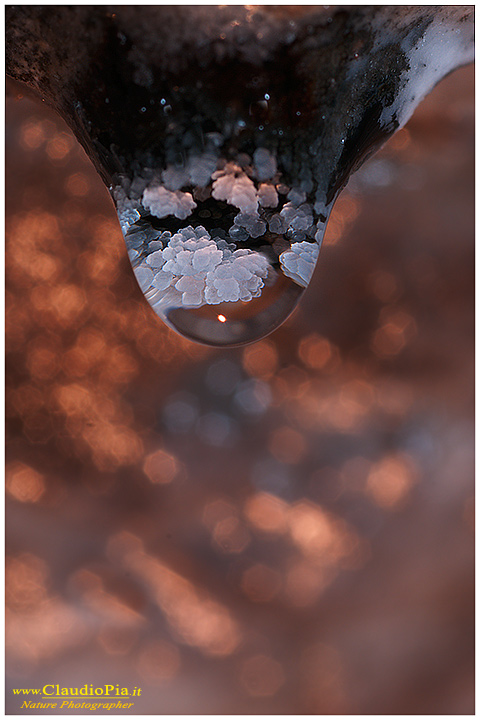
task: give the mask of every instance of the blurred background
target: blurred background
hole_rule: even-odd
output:
[[[216,350],[185,341],[161,324],[136,286],[111,198],[79,145],[59,117],[12,84],[6,115],[7,453],[6,478],[7,587],[7,713],[22,714],[11,688],[116,684],[144,689],[131,712],[150,714],[473,714],[473,110],[473,67],[466,67],[443,81],[417,110],[410,122],[351,179],[333,211],[312,286],[290,321],[268,338],[242,349]]]

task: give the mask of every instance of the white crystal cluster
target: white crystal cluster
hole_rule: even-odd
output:
[[[242,212],[246,214],[255,214],[258,207],[257,191],[254,183],[240,167],[233,163],[227,163],[224,168],[213,173],[212,195],[215,199],[222,200],[236,207]]]
[[[157,303],[167,303],[176,306],[198,307],[205,304],[214,305],[223,302],[249,301],[254,297],[259,296],[269,269],[269,262],[262,254],[246,249],[233,250],[234,246],[229,244],[224,240],[215,241],[202,226],[195,228],[188,226],[172,236],[165,248],[153,250],[135,270],[137,279],[144,293],[151,289],[159,291]]]
[[[279,201],[275,185],[265,182],[273,179],[277,172],[276,158],[265,148],[260,148],[255,151],[253,158],[253,167],[249,156],[242,155],[242,164],[228,162],[212,174],[212,196],[217,199],[222,200],[238,208],[242,214],[256,216],[259,206],[273,208],[277,206]],[[258,188],[255,184],[254,180],[258,181]],[[250,173],[246,168],[250,165]]]
[[[192,194],[180,189],[190,185],[196,188],[204,188],[212,181],[211,194],[215,199],[224,201],[237,208],[244,215],[251,216],[252,220],[259,219],[258,207],[271,208],[278,206],[279,199],[274,184],[264,182],[271,180],[277,172],[276,159],[267,149],[259,148],[254,153],[253,162],[248,156],[244,156],[245,162],[242,166],[233,162],[227,162],[217,169],[218,161],[216,156],[212,151],[190,157],[184,166],[180,167],[169,165],[161,174],[161,181],[153,180],[143,193],[142,203],[155,217],[162,218],[172,215],[180,219],[185,219],[197,206]],[[250,163],[250,174],[243,168]],[[258,181],[258,188],[254,181]]]
[[[310,281],[314,271],[319,252],[319,245],[315,242],[302,242],[292,244],[291,248],[283,252],[279,258],[280,264],[284,274],[294,280],[299,285],[306,287]]]
[[[171,191],[161,185],[157,185],[146,189],[143,195],[143,204],[155,217],[162,218],[172,215],[180,219],[186,219],[191,213],[196,206],[196,204],[191,194],[187,192],[175,191]]]
[[[131,208],[125,208],[119,215],[119,219],[122,230],[125,236],[131,225],[133,225],[140,218],[140,214],[137,209]]]
[[[187,218],[197,206],[190,192],[181,191],[181,187],[190,186],[202,188],[209,183],[217,167],[217,156],[211,149],[200,155],[191,155],[184,166],[178,167],[170,164],[161,172],[161,181],[153,180],[143,192],[142,203],[145,208],[151,212],[155,217],[164,218],[171,215],[183,220]]]
[[[145,171],[144,176],[136,178],[116,199],[132,262],[136,265],[137,278],[143,290],[158,295],[155,301],[194,307],[225,302],[247,301],[260,295],[270,264],[264,254],[248,249],[236,249],[239,244],[262,238],[268,230],[274,235],[283,235],[292,245],[279,256],[281,271],[299,285],[306,286],[312,276],[324,230],[325,223],[315,218],[313,205],[307,199],[306,192],[300,188],[290,187],[281,182],[275,156],[265,148],[258,148],[252,155],[238,154],[233,162],[220,159],[212,138],[204,154],[189,155],[182,166],[169,165],[161,172]],[[176,218],[183,221],[190,217],[198,205],[210,198],[223,202],[237,209],[230,227],[225,228],[233,243],[212,236],[203,226],[193,229],[191,225],[152,243],[138,231],[131,232],[131,227],[145,210],[157,218]],[[315,213],[326,208],[322,202],[320,208],[315,207]],[[147,256],[143,257],[147,245]]]
[[[399,127],[403,126],[411,116],[421,99],[425,97],[441,79],[454,69],[474,60],[473,23],[462,22],[459,17],[446,21],[439,12],[436,20],[428,25],[424,32],[420,33],[415,44],[411,46],[411,34],[402,41],[402,48],[406,53],[408,65],[400,74],[400,89],[393,103],[383,109],[379,121],[381,125],[388,126],[394,118]],[[464,6],[456,6],[460,14],[464,14]]]
[[[270,219],[269,224],[269,229],[273,232],[280,234],[290,231],[302,231],[306,233],[309,231],[313,232],[315,225],[312,208],[309,203],[303,202],[297,206],[291,201],[285,204],[279,213],[274,214]]]
[[[319,226],[315,226],[312,205],[307,201],[305,192],[298,188],[291,188],[278,182],[279,178],[275,156],[265,148],[257,148],[252,158],[245,154],[239,155],[236,162],[219,160],[213,150],[189,157],[183,167],[169,165],[161,172],[161,180],[153,178],[143,190],[142,205],[159,219],[171,216],[183,220],[190,216],[197,205],[196,201],[211,197],[235,207],[239,211],[229,232],[233,240],[240,241],[261,237],[268,229],[275,234],[290,233],[295,240],[302,240],[308,237],[320,240]],[[277,213],[271,211],[278,207],[280,202],[279,194],[287,195],[287,201]],[[188,186],[193,192],[185,191]]]

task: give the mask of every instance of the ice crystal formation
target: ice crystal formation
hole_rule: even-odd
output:
[[[13,6],[7,9],[7,72],[40,92],[66,118],[112,193],[137,281],[154,310],[172,327],[193,340],[215,345],[234,345],[254,341],[274,330],[294,309],[313,275],[328,218],[336,198],[352,173],[407,120],[419,102],[445,74],[472,59],[473,37],[472,7],[463,6]]]

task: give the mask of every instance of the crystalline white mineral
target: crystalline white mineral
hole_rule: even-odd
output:
[[[274,186],[266,183],[262,183],[259,188],[257,193],[259,202],[262,207],[266,207],[273,208],[278,205],[278,197],[277,192]]]
[[[145,292],[150,286],[152,282],[154,275],[153,271],[149,268],[142,265],[138,267],[134,270],[137,281],[141,289]]]
[[[130,226],[136,222],[140,218],[140,214],[137,210],[130,207],[126,207],[124,211],[119,213],[119,219],[123,234],[126,234]]]
[[[131,233],[126,235],[126,240],[128,244],[128,247],[133,248],[138,248],[143,244],[146,239],[146,234],[140,231],[140,232]]]
[[[266,230],[266,223],[262,220],[260,218],[257,213],[252,214],[246,213],[239,213],[234,220],[234,224],[244,228],[252,238],[262,237]]]
[[[269,230],[273,233],[279,234],[283,234],[286,230],[288,226],[283,217],[279,214],[275,214],[270,218],[269,225]]]
[[[218,200],[222,200],[238,208],[242,213],[255,213],[258,206],[257,192],[253,181],[243,172],[239,166],[232,163],[227,163],[223,170],[215,171],[212,176],[213,180],[212,196]]]
[[[159,269],[164,265],[165,261],[162,250],[161,249],[149,254],[146,258],[146,263],[152,268]]]
[[[168,260],[165,264],[164,268],[166,272],[171,272],[176,275],[180,276],[185,275],[194,275],[196,271],[192,264],[194,252],[190,250],[180,250],[176,255],[174,259]]]
[[[279,258],[280,264],[284,274],[292,279],[298,284],[304,287],[308,285],[312,276],[319,253],[319,247],[317,243],[302,242],[300,243],[294,243],[289,250],[284,251]]]
[[[240,298],[240,285],[235,276],[235,271],[233,263],[227,263],[216,268],[215,270],[208,273],[206,279],[206,284],[205,297],[210,304],[214,304],[225,301],[237,302]]]
[[[198,271],[209,271],[222,262],[223,255],[221,250],[218,250],[214,243],[199,249],[194,253],[193,262],[193,267]]]
[[[159,249],[148,255],[145,263],[135,271],[143,284],[142,289],[147,289],[151,285],[159,291],[168,291],[167,296],[157,302],[178,302],[185,306],[199,306],[205,303],[212,304],[242,300],[247,301],[260,294],[264,279],[268,274],[269,263],[264,256],[246,249],[234,250],[235,246],[221,239],[217,242],[211,238],[205,228],[188,226],[174,235],[163,250]]]
[[[157,250],[161,250],[163,248],[163,244],[162,241],[158,240],[154,240],[150,242],[149,242],[148,246],[149,252],[153,252]]]
[[[314,223],[311,209],[309,205],[306,203],[298,208],[296,214],[290,221],[289,226],[294,230],[306,230]]]
[[[190,276],[190,277],[185,276],[179,279],[175,284],[175,288],[182,293],[182,304],[188,306],[188,305],[199,306],[204,303],[203,290],[205,282],[203,277]]]
[[[217,277],[213,280],[213,284],[221,301],[238,301],[240,298],[240,286],[238,282],[235,278],[226,276],[228,277]],[[226,270],[228,268],[221,268]]]
[[[153,287],[154,287],[158,290],[164,290],[170,286],[175,276],[171,273],[163,271],[157,271],[157,272],[152,282]]]
[[[293,245],[281,254],[279,260],[283,273],[302,286],[306,286],[312,276],[320,244],[306,240],[323,234],[323,225],[314,225],[313,208],[306,200],[306,191],[274,183],[279,180],[275,155],[265,148],[257,148],[251,157],[245,154],[237,156],[235,162],[219,159],[216,147],[209,140],[202,154],[186,156],[183,166],[168,165],[161,173],[151,170],[134,189],[134,193],[142,198],[143,207],[158,218],[175,217],[183,221],[192,214],[198,203],[209,203],[200,206],[201,216],[211,218],[208,223],[218,220],[218,228],[188,225],[173,234],[156,229],[153,224],[148,228],[138,199],[127,196],[129,185],[122,189],[124,227],[136,230],[125,238],[133,260],[139,264],[135,270],[139,283],[155,308],[178,307],[192,308],[223,303],[247,302],[260,295],[271,268],[270,261],[262,253],[250,248],[237,249],[239,245],[264,236],[268,228],[275,235],[286,235]],[[219,201],[219,214],[210,212],[213,199]],[[232,207],[224,213],[223,202],[236,209],[232,214]],[[146,257],[139,263],[147,245]]]
[[[297,209],[290,203],[286,203],[280,212],[281,217],[288,227],[291,221],[295,217],[297,213]]]
[[[189,216],[196,205],[190,193],[185,193],[178,190],[173,192],[162,186],[155,186],[145,189],[142,201],[145,208],[149,209],[152,214],[160,219],[171,215],[183,220]]]

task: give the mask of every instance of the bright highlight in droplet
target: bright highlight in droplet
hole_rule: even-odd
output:
[[[219,321],[223,323],[227,322],[226,321],[226,317],[224,315],[220,314],[217,316]]]

